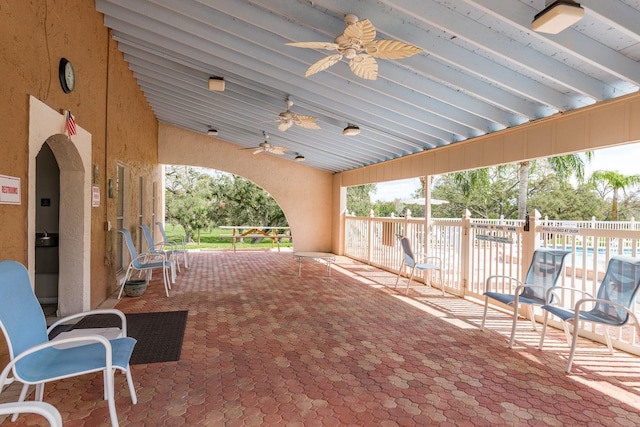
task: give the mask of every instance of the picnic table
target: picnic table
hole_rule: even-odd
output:
[[[232,246],[235,253],[236,249],[236,242],[245,238],[266,238],[271,239],[272,249],[276,243],[279,251],[280,251],[280,239],[285,238],[291,238],[290,227],[248,226],[221,226],[218,228],[225,230],[232,230],[231,234],[221,234],[219,238],[230,238],[232,241]]]

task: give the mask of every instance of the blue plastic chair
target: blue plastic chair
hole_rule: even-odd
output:
[[[400,277],[405,267],[409,267],[411,270],[405,293],[407,295],[411,282],[416,270],[429,272],[434,271],[438,272],[443,296],[445,293],[442,271],[441,267],[442,263],[440,257],[430,256],[416,256],[412,250],[410,241],[407,237],[400,235],[396,235],[400,242],[403,253],[403,257],[394,288],[397,288]],[[431,287],[431,278],[429,273],[427,280],[427,284]]]
[[[567,340],[571,347],[570,353],[566,370],[570,374],[579,333],[578,321],[586,321],[604,325],[604,334],[610,354],[615,354],[608,329],[610,326],[621,327],[633,318],[635,327],[638,328],[638,320],[632,309],[633,304],[640,287],[640,259],[620,256],[615,256],[610,259],[604,278],[598,288],[595,298],[586,292],[575,288],[561,287],[550,290],[548,298],[550,302],[542,307],[545,312],[543,328],[539,348],[543,347],[549,314],[555,315],[562,320]],[[560,305],[552,305],[552,295],[562,290],[580,293],[585,297],[576,302],[573,308],[565,308]],[[573,336],[571,339],[570,324],[574,326]]]
[[[136,342],[134,338],[126,337],[110,340],[98,335],[88,335],[49,341],[45,318],[40,305],[32,289],[27,270],[23,265],[15,261],[1,261],[0,266],[0,327],[5,337],[9,352],[10,360],[0,375],[0,391],[15,380],[24,384],[18,402],[24,402],[29,385],[36,385],[36,400],[42,401],[44,393],[44,385],[48,382],[94,372],[103,372],[105,397],[108,403],[112,426],[118,425],[114,394],[114,370],[125,372],[132,401],[135,405],[137,399],[129,367],[130,358]],[[95,313],[92,311],[69,316],[70,319]]]
[[[176,268],[179,273],[180,269],[179,264],[177,260],[177,252],[172,250],[167,250],[163,242],[156,244],[150,230],[148,226],[144,225],[140,225],[139,228],[141,228],[148,248],[148,253],[155,254],[160,254],[164,255],[167,260],[172,263],[171,270],[171,283],[175,283],[176,273]]]
[[[547,290],[558,285],[556,284],[563,270],[564,260],[571,251],[540,248],[535,251],[524,282],[507,275],[493,275],[488,277],[485,282],[485,303],[482,323],[480,329],[484,332],[489,299],[493,299],[507,305],[513,305],[513,317],[509,348],[513,347],[519,307],[522,304],[527,305],[529,315],[534,331],[537,330],[533,309],[536,306],[542,306],[546,304]],[[502,293],[490,291],[491,282],[498,279],[505,280],[517,285],[513,293]]]
[[[155,269],[161,269],[163,276],[163,282],[166,296],[169,297],[170,281],[170,273],[172,269],[172,263],[166,259],[165,254],[158,253],[154,254],[150,253],[144,253],[138,254],[129,231],[127,230],[117,230],[124,235],[125,243],[128,249],[131,259],[120,288],[118,299],[121,298],[126,282],[130,279],[134,271],[145,272],[147,282],[150,278],[151,272]]]
[[[186,248],[186,243],[187,243],[184,239],[179,241],[172,241],[168,240],[165,230],[163,222],[156,222],[157,225],[163,238],[163,241],[159,243],[165,246],[169,246],[170,250],[177,255],[182,255],[182,257],[185,268],[189,268],[188,259],[188,251]]]

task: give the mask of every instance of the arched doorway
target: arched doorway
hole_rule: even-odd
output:
[[[90,309],[91,193],[91,135],[78,126],[77,133],[71,138],[61,133],[65,123],[65,117],[33,97],[30,97],[29,148],[28,233],[28,268],[32,283],[35,283],[35,247],[36,229],[36,158],[44,144],[47,143],[54,155],[60,170],[59,235],[58,243],[59,261],[58,314],[63,316]]]

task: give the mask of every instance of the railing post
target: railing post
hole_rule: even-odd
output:
[[[471,212],[466,208],[462,218],[462,232],[460,261],[461,273],[461,289],[464,296],[466,294],[471,278],[471,253],[473,245],[473,234],[471,231]]]
[[[373,223],[374,211],[370,209],[370,213],[368,219],[368,231],[367,254],[367,260],[369,264],[370,265],[372,261],[373,237]]]

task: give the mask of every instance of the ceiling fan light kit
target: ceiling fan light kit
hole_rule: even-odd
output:
[[[207,131],[207,135],[210,136],[217,136],[218,134],[218,130],[216,129],[211,128]]]
[[[360,129],[357,125],[349,124],[348,126],[343,129],[343,135],[348,136],[352,136],[357,135],[360,133]]]
[[[225,89],[225,82],[224,78],[220,77],[210,77],[208,83],[208,89],[211,91],[224,91]]]
[[[396,59],[405,58],[421,52],[421,48],[396,40],[375,40],[376,30],[372,23],[367,19],[359,20],[357,16],[352,14],[345,14],[344,19],[346,26],[343,34],[337,36],[333,42],[298,42],[286,43],[286,45],[303,48],[333,50],[339,53],[325,57],[313,64],[306,70],[305,78],[326,69],[340,61],[344,57],[349,59],[349,67],[355,75],[363,79],[376,80],[378,75],[378,65],[375,58],[390,59]]]
[[[584,15],[584,10],[580,4],[570,1],[557,0],[548,5],[545,9],[536,15],[532,23],[532,29],[537,32],[552,34],[557,34],[579,21]]]

